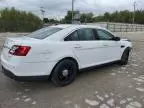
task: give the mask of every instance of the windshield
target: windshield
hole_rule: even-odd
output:
[[[27,35],[28,37],[38,39],[44,39],[53,34],[61,30],[62,30],[62,28],[48,27],[44,28],[43,28],[39,30],[38,30]]]

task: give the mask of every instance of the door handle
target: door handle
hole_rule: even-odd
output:
[[[102,46],[108,47],[108,45],[104,45]]]
[[[78,49],[79,48],[83,48],[80,46],[75,46],[74,48]]]
[[[78,44],[77,44],[73,47],[77,49],[79,48],[83,48]]]

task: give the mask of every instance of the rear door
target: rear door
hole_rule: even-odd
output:
[[[96,29],[97,33],[99,40],[98,40],[102,45],[102,50],[101,48],[102,52],[101,54],[102,56],[103,61],[102,59],[102,61],[106,63],[107,62],[115,61],[116,60],[120,60],[121,50],[121,46],[120,41],[117,41],[113,40],[114,36],[112,34],[105,30],[101,29],[97,29],[97,31]]]

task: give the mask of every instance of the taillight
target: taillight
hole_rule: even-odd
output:
[[[26,56],[30,50],[32,48],[29,46],[25,46],[13,45],[11,49],[9,51],[10,54],[17,56]]]

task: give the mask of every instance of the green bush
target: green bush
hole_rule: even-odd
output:
[[[0,14],[0,32],[31,32],[42,27],[42,23],[41,19],[37,16],[29,12],[21,11],[17,10],[14,8],[9,8],[11,9],[6,8],[0,11],[1,16]]]

